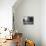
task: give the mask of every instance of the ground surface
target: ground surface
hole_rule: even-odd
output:
[[[2,43],[0,46],[16,46],[15,43],[15,39],[11,40],[6,40],[6,42]]]

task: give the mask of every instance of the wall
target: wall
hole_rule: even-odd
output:
[[[15,19],[14,25],[15,23],[15,30],[18,30],[18,32],[22,32],[23,33],[23,37],[26,38],[34,40],[36,44],[36,46],[41,46],[41,27],[40,23],[41,25],[40,21],[41,23],[40,17],[41,19],[41,0],[24,0],[20,3],[15,3],[15,5],[13,7],[14,21]],[[29,16],[33,16],[34,18],[34,24],[32,25],[24,25],[23,22],[23,17],[27,16],[25,17]],[[22,0],[20,0],[20,1],[21,1]],[[19,5],[18,6],[18,4],[19,4]]]
[[[15,0],[0,0],[0,27],[6,27],[10,29],[12,29],[12,8],[13,4],[17,1]]]
[[[42,42],[42,46],[46,46],[46,0],[42,0],[41,3],[41,37],[42,39],[41,38]]]

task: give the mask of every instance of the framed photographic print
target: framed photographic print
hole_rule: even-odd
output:
[[[32,16],[26,16],[28,17],[24,17],[23,20],[23,24],[25,25],[28,24],[32,24],[30,25],[34,24],[34,17]]]

